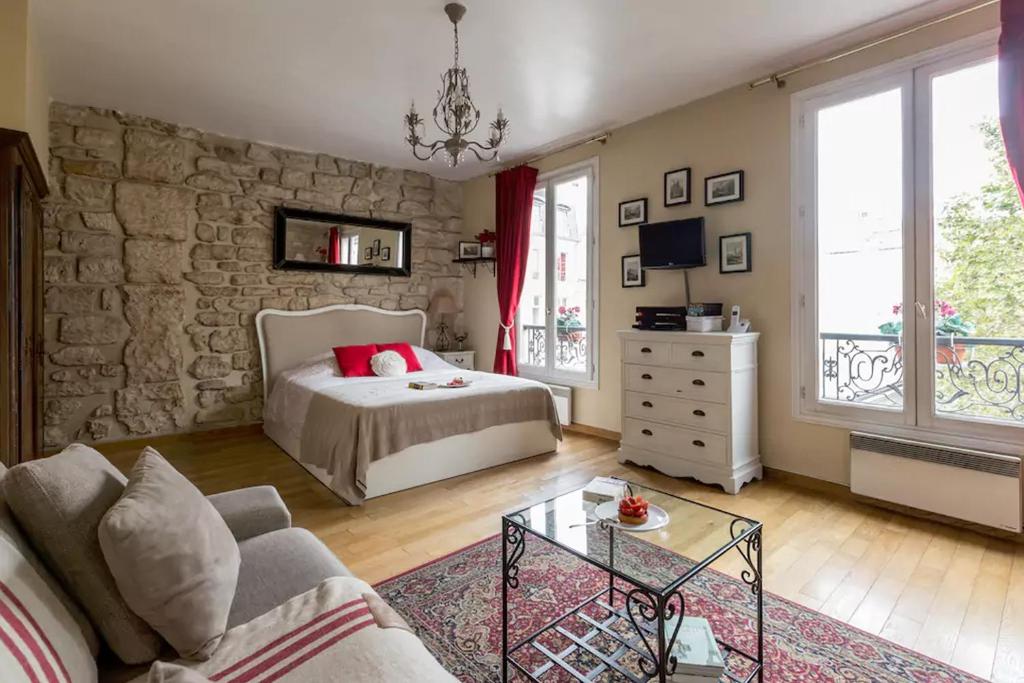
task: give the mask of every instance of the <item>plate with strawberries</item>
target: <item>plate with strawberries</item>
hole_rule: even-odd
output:
[[[669,515],[664,509],[649,502],[641,496],[628,496],[616,501],[609,501],[596,506],[595,515],[604,523],[610,526],[631,531],[648,531],[658,529],[668,525]]]

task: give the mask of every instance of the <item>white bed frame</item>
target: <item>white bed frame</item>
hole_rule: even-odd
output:
[[[405,341],[423,347],[426,328],[426,314],[420,310],[390,311],[364,305],[339,304],[306,311],[262,310],[255,316],[264,382],[264,399],[265,403],[277,375],[307,358],[339,345],[379,342]],[[367,499],[445,479],[556,450],[558,444],[545,420],[494,426],[477,432],[448,437],[437,441],[416,445],[371,463],[366,475]],[[325,470],[302,462],[300,444],[301,425],[288,425],[265,419],[264,433],[315,477],[330,488],[331,475]],[[284,329],[268,329],[268,323],[278,322],[288,322]],[[275,345],[287,344],[285,353],[274,354]],[[346,318],[357,319],[360,325],[351,326],[346,324]]]

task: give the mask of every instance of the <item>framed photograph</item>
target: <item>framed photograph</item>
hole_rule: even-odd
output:
[[[625,227],[643,224],[647,222],[647,198],[638,199],[621,202],[619,205],[619,227]]]
[[[664,207],[679,205],[691,204],[691,185],[690,178],[692,170],[688,167],[665,172],[664,177]]]
[[[731,172],[705,178],[705,205],[707,206],[742,201],[744,197],[744,174],[742,170]]]
[[[479,242],[460,241],[458,248],[458,258],[463,259],[472,259],[481,258],[481,243]]]
[[[623,288],[632,287],[645,287],[645,272],[641,265],[640,256],[638,255],[627,255],[622,257],[622,271],[621,275]]]
[[[391,247],[383,247],[381,251],[381,260],[385,262],[390,261],[391,253]]]
[[[372,246],[367,246],[364,251],[364,260],[369,261],[373,259],[373,250]]]
[[[752,268],[751,255],[751,232],[736,234],[719,237],[719,254],[720,260],[719,269],[721,273],[751,272]]]
[[[375,256],[380,255],[381,247],[381,243],[380,239],[375,239],[372,244],[373,249],[373,253]]]

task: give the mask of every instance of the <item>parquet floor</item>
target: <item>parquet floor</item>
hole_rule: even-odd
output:
[[[617,464],[615,442],[582,434],[570,433],[558,452],[371,500],[362,507],[347,507],[255,429],[242,429],[152,439],[151,443],[207,494],[257,484],[275,484],[293,512],[295,525],[311,529],[358,575],[372,584],[498,532],[500,514],[584,484],[597,474],[623,476],[764,522],[765,589],[985,678],[1001,682],[1024,681],[1024,546],[878,508],[772,479],[746,486],[737,497],[691,481],[676,480],[648,470]],[[129,469],[138,453],[139,443],[105,444],[99,448],[121,469]],[[729,554],[714,566],[736,576],[742,567],[738,554]]]

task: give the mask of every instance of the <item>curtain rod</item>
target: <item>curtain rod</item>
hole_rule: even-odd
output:
[[[754,89],[774,82],[779,89],[786,85],[786,78],[797,73],[842,59],[883,44],[906,36],[929,27],[957,18],[989,6],[998,4],[999,0],[986,0],[977,4],[902,30],[840,52],[779,72],[774,73],[749,83],[749,89]]]
[[[516,166],[529,164],[543,159],[547,157],[581,146],[598,142],[605,144],[612,133],[608,132],[565,145],[546,152],[517,163],[511,166],[507,166],[499,170],[488,173],[488,177],[493,177],[502,171]]]

